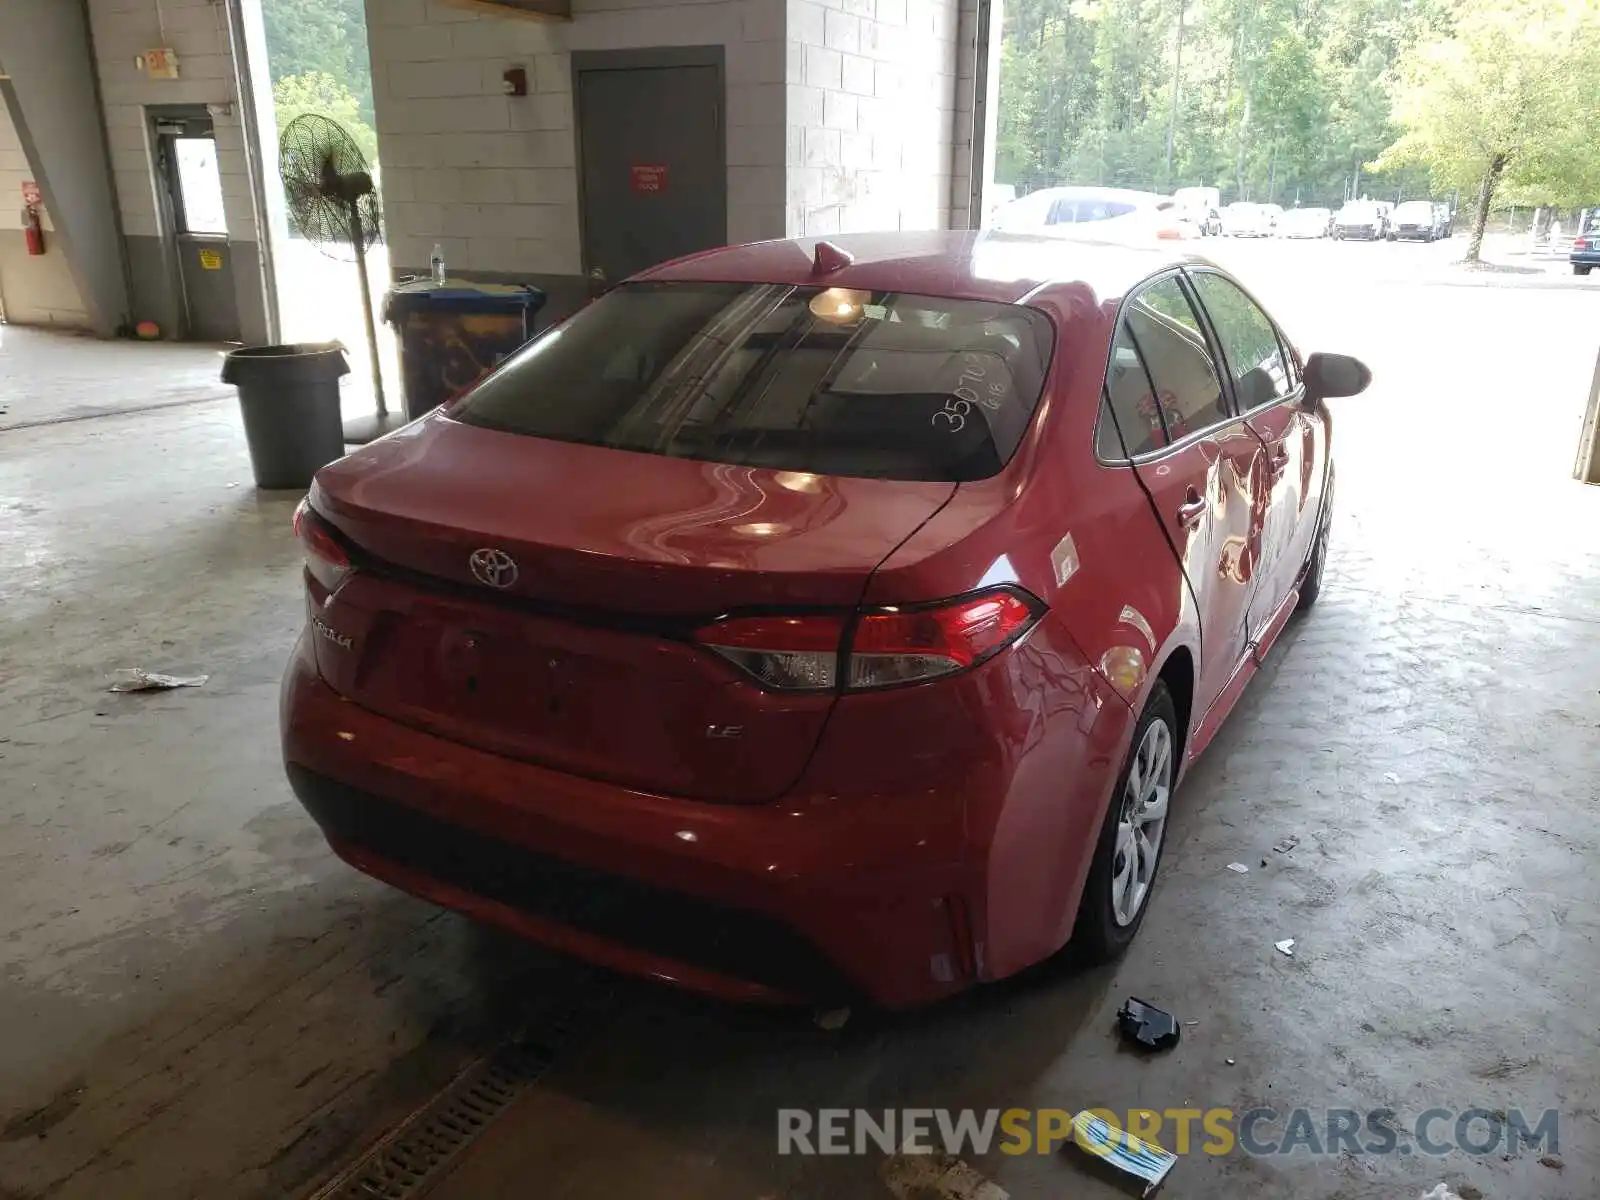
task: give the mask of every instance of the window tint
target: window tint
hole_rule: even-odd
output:
[[[1289,395],[1293,388],[1275,328],[1270,320],[1254,302],[1229,280],[1211,273],[1197,273],[1193,280],[1200,300],[1210,317],[1233,380],[1240,411],[1246,411]]]
[[[1120,321],[1113,344],[1106,379],[1103,408],[1097,432],[1097,453],[1102,460],[1114,461],[1154,450],[1168,444],[1160,410],[1142,358],[1125,321]]]
[[[1167,278],[1144,289],[1125,305],[1123,319],[1129,341],[1136,347],[1148,371],[1168,439],[1173,441],[1228,419],[1229,415],[1209,347],[1191,304],[1176,278]]]
[[[962,481],[993,476],[1015,452],[1038,404],[1053,346],[1053,329],[1044,314],[1014,305],[789,285],[639,283],[617,288],[520,352],[457,405],[452,414],[464,422],[521,434],[668,456],[815,473],[899,479]]]
[[[1129,203],[1087,198],[1065,198],[1055,202],[1049,217],[1048,224],[1086,223],[1106,220],[1134,212],[1135,206]]]

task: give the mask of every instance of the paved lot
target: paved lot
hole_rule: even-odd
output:
[[[1376,370],[1372,392],[1336,405],[1340,503],[1330,581],[1315,615],[1295,625],[1179,797],[1161,884],[1139,943],[1119,966],[1084,973],[1066,964],[907,1019],[854,1021],[840,1034],[621,983],[607,1017],[570,1042],[434,1196],[884,1198],[879,1158],[778,1158],[773,1142],[777,1107],[1393,1108],[1404,1131],[1427,1109],[1560,1110],[1561,1170],[1530,1153],[1185,1157],[1166,1194],[1210,1198],[1412,1198],[1444,1179],[1497,1199],[1591,1200],[1600,1170],[1600,1017],[1595,759],[1600,746],[1600,495],[1568,479],[1600,330],[1600,287],[1486,285],[1448,268],[1450,247],[1238,244],[1215,247],[1277,309],[1303,346],[1361,353]],[[539,1037],[542,1000],[594,992],[588,974],[365,881],[333,861],[283,785],[275,743],[275,685],[300,617],[289,497],[252,492],[233,406],[219,402],[0,432],[0,1146],[0,1197],[277,1197],[292,1194],[407,1113],[469,1060],[529,1022]],[[1060,1156],[987,1154],[971,1162],[1015,1197],[1118,1195]],[[1110,1018],[1126,994],[1148,997],[1193,1022],[1177,1051],[1145,1062],[1118,1051]],[[105,672],[133,665],[212,673],[206,688],[140,698],[104,694]],[[121,398],[154,395],[141,375]]]

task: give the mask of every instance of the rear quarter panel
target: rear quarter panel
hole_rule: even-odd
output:
[[[969,794],[966,819],[968,852],[984,858],[988,937],[986,975],[1003,976],[1058,949],[1069,936],[1096,840],[1139,711],[1162,661],[1179,645],[1198,655],[1198,621],[1182,572],[1131,468],[1100,464],[1094,454],[1094,429],[1117,305],[1099,301],[1088,288],[1076,285],[1037,302],[1056,324],[1058,339],[1044,397],[1025,441],[1007,468],[994,478],[961,486],[949,504],[890,556],[869,583],[866,603],[885,603],[953,595],[988,584],[1016,582],[1045,602],[1049,612],[1013,657],[1003,733],[1007,770],[997,787]],[[1098,669],[1103,655],[1119,646],[1135,650],[1147,670],[1137,689],[1121,697]]]

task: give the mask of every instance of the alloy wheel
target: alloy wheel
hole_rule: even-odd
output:
[[[1118,820],[1111,883],[1112,915],[1120,927],[1130,925],[1139,915],[1149,895],[1155,874],[1167,820],[1173,770],[1173,737],[1167,722],[1157,719],[1147,727],[1130,765]]]

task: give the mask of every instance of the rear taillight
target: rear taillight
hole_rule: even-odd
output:
[[[729,618],[697,631],[696,640],[745,671],[765,687],[782,690],[865,690],[921,682],[973,669],[1020,639],[1036,622],[1044,609],[1033,597],[1017,589],[997,588],[932,605],[875,608],[859,613],[853,622],[834,614]]]
[[[293,530],[303,548],[306,572],[326,596],[332,594],[351,571],[350,557],[334,538],[321,518],[309,505],[308,501],[302,500],[293,516]]]
[[[1579,250],[1585,250],[1589,248],[1589,241],[1583,237],[1574,238],[1573,248]]]

